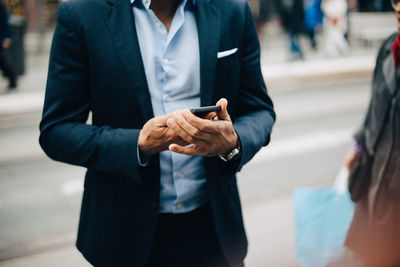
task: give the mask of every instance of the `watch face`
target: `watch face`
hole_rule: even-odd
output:
[[[230,160],[232,160],[236,158],[240,155],[240,150],[237,148],[236,148],[228,155],[227,159]]]
[[[226,157],[219,155],[220,159],[221,159],[226,162],[233,160],[239,157],[241,153],[240,147],[238,147],[236,148],[229,153]]]

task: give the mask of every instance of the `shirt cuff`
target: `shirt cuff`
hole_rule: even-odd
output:
[[[149,163],[150,159],[150,157],[146,156],[141,157],[139,149],[139,146],[137,146],[137,153],[138,165],[142,167],[146,167]]]

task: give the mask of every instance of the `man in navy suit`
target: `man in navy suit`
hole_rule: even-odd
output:
[[[275,117],[272,102],[266,91],[260,67],[260,48],[251,12],[246,0],[73,0],[61,4],[52,47],[43,116],[40,127],[40,144],[50,158],[87,168],[77,244],[78,248],[89,262],[96,266],[242,266],[247,250],[247,244],[235,174],[264,146],[268,144]],[[222,109],[203,118],[192,115],[189,108],[219,104]],[[92,124],[85,123],[92,111]]]

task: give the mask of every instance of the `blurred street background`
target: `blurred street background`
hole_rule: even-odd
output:
[[[348,51],[334,56],[325,49],[325,40],[323,21],[315,26],[315,45],[311,42],[308,33],[298,33],[298,42],[303,56],[292,56],[290,34],[284,29],[278,1],[262,0],[250,0],[258,27],[262,53],[262,69],[267,86],[275,104],[278,118],[274,129],[271,145],[263,149],[238,175],[246,227],[250,245],[246,265],[250,267],[284,267],[299,266],[295,251],[295,237],[292,193],[294,188],[303,186],[316,187],[332,184],[341,166],[345,152],[352,144],[352,133],[360,125],[369,99],[371,78],[379,45],[387,36],[396,31],[396,19],[393,12],[382,1],[352,1],[348,2],[347,27],[344,34],[349,45]],[[52,161],[45,156],[38,145],[39,125],[46,80],[49,53],[56,15],[57,0],[10,0],[6,2],[14,32],[14,46],[20,45],[19,51],[5,51],[21,57],[10,64],[21,69],[17,89],[9,91],[6,79],[0,79],[0,267],[36,266],[45,267],[90,266],[75,248],[75,243],[83,185],[84,169]]]

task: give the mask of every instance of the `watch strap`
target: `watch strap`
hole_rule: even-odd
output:
[[[239,157],[241,153],[241,149],[240,145],[235,148],[229,153],[225,156],[223,156],[219,155],[219,158],[225,162],[228,162],[233,160]]]

